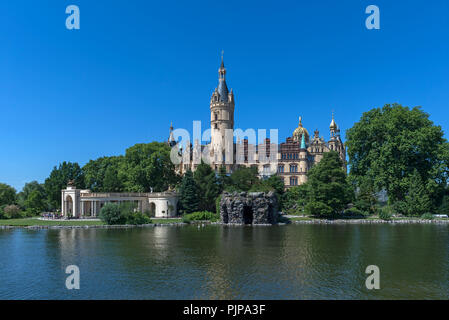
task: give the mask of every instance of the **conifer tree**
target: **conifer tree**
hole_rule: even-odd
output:
[[[198,211],[199,206],[199,192],[198,187],[193,177],[193,174],[191,170],[188,170],[182,179],[181,184],[179,189],[180,203],[182,210],[186,213],[190,213]]]

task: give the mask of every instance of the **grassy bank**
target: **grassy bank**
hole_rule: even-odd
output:
[[[78,220],[40,220],[37,218],[22,218],[20,219],[12,219],[0,220],[0,226],[75,226],[104,225],[104,222],[100,221]]]
[[[103,221],[76,220],[40,220],[37,218],[21,218],[19,219],[10,219],[0,220],[0,226],[62,226],[85,226],[106,225]],[[166,224],[183,222],[181,218],[171,218],[167,219],[152,219],[150,223],[159,224]]]

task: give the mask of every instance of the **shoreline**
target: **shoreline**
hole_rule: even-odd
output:
[[[26,229],[105,229],[124,229],[135,228],[158,227],[178,227],[192,225],[200,227],[207,225],[218,225],[234,227],[239,226],[244,226],[246,225],[234,224],[225,224],[220,222],[199,221],[190,223],[180,222],[156,223],[137,225],[0,225],[0,230],[21,228]],[[295,220],[287,222],[282,222],[275,224],[263,224],[251,225],[252,227],[275,226],[282,226],[292,224],[317,224],[324,225],[333,224],[341,225],[348,224],[352,225],[371,224],[449,224],[449,219],[444,220],[440,219],[427,220],[423,219],[402,219],[392,220],[370,219],[337,219],[333,220],[319,219],[305,219],[301,220]]]

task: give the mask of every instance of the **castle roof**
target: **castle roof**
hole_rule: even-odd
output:
[[[229,93],[225,78],[226,70],[224,66],[223,55],[222,55],[221,59],[221,63],[220,67],[218,71],[219,75],[219,81],[217,89],[216,89],[219,95],[219,99],[218,100],[222,102],[228,102],[228,93]]]
[[[293,140],[299,142],[302,136],[305,136],[305,139],[307,143],[309,140],[309,134],[307,130],[307,129],[302,126],[302,117],[299,117],[299,122],[298,127],[294,130],[293,135]]]

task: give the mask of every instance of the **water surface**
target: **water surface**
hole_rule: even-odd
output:
[[[382,225],[302,225],[245,227],[208,226],[200,228],[196,226],[117,229],[62,229],[40,230],[18,229],[0,230],[0,299],[393,299],[449,299],[449,225]],[[365,285],[365,267],[373,264],[379,266],[381,274],[380,290],[366,290]],[[67,290],[65,286],[67,265],[77,265],[80,269],[80,290]]]

